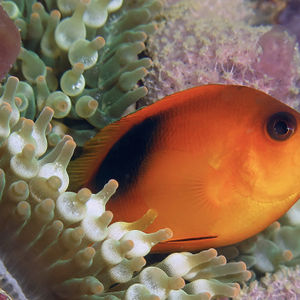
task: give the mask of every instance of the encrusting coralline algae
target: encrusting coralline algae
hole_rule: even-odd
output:
[[[154,212],[148,211],[142,219],[132,223],[111,223],[112,213],[105,211],[105,204],[118,186],[113,179],[95,196],[87,189],[68,193],[68,175],[66,168],[75,148],[75,142],[81,145],[101,128],[133,109],[132,104],[143,98],[142,102],[151,102],[177,90],[205,83],[229,83],[250,85],[268,92],[297,107],[299,82],[299,53],[293,38],[280,29],[268,26],[252,27],[251,20],[255,17],[248,1],[232,0],[230,5],[224,7],[223,1],[183,1],[173,10],[168,9],[161,14],[162,7],[173,1],[141,0],[137,1],[107,0],[65,0],[37,2],[15,0],[1,3],[20,30],[22,41],[22,47],[16,63],[2,88],[0,107],[0,150],[1,234],[3,242],[0,247],[1,258],[4,264],[0,265],[1,280],[0,287],[8,292],[13,299],[207,299],[216,296],[235,297],[240,289],[237,283],[248,280],[250,275],[243,262],[226,262],[226,258],[211,249],[194,254],[186,253],[173,253],[158,264],[145,267],[145,257],[154,244],[171,236],[170,229],[162,229],[156,233],[146,234],[142,232],[155,218]],[[298,225],[286,220],[276,223],[256,237],[233,247],[219,250],[229,258],[243,260],[257,273],[274,272],[284,261],[291,265],[298,264],[299,246],[291,243],[291,237],[298,233]],[[269,57],[264,58],[264,46],[279,45],[280,53],[285,53],[285,60],[275,68],[268,65]],[[203,28],[195,36],[203,39],[199,41],[182,34],[189,24],[201,17],[197,28]],[[254,299],[260,295],[255,288],[259,283],[252,283],[249,290],[245,287],[241,295],[242,299]],[[162,27],[153,35],[158,25],[152,20],[166,18],[169,29]],[[181,58],[180,44],[186,49],[192,50],[191,54],[187,53]],[[175,40],[185,36],[184,43],[170,42],[170,36]],[[196,9],[191,18],[189,11],[193,4]],[[193,47],[200,51],[200,60]],[[171,51],[174,46],[179,51]],[[153,63],[145,54],[153,58]]]

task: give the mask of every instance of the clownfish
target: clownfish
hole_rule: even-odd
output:
[[[73,188],[86,186],[96,193],[110,178],[117,179],[120,187],[107,204],[107,208],[113,212],[114,221],[134,221],[142,216],[149,209],[154,209],[158,215],[147,231],[152,232],[168,226],[173,232],[173,237],[153,248],[156,252],[198,250],[211,247],[226,246],[243,240],[257,234],[285,213],[300,197],[300,114],[288,106],[260,91],[245,86],[223,85],[206,85],[178,92],[126,116],[102,129],[98,134],[85,145],[83,155],[71,163],[70,181]]]

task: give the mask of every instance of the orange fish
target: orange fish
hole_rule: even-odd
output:
[[[99,134],[86,144],[83,156],[71,163],[71,184],[76,188],[87,186],[96,193],[111,178],[116,179],[120,186],[116,193],[108,203],[107,208],[113,212],[114,220],[133,221],[139,218],[150,208],[156,210],[158,217],[147,231],[151,232],[168,226],[174,233],[172,238],[156,246],[154,251],[192,250],[229,245],[245,239],[258,233],[280,217],[291,207],[300,196],[300,114],[286,105],[264,93],[248,87],[228,85],[208,85],[190,89],[174,94],[123,118],[101,130]]]

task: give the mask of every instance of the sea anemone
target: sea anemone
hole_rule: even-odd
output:
[[[12,91],[10,98],[0,104],[1,125],[2,140],[0,165],[1,221],[1,239],[6,242],[0,245],[3,278],[1,287],[17,299],[40,299],[104,299],[108,294],[116,299],[145,299],[146,295],[155,295],[162,299],[182,299],[184,294],[199,295],[207,299],[215,295],[236,296],[239,290],[239,285],[232,282],[249,280],[250,275],[244,263],[240,262],[226,264],[225,256],[217,256],[216,250],[210,249],[197,254],[183,253],[171,254],[155,266],[150,266],[140,271],[146,263],[144,258],[154,245],[171,237],[172,233],[170,229],[162,229],[154,233],[147,234],[142,232],[155,218],[155,213],[150,210],[139,220],[133,223],[118,222],[110,224],[113,216],[111,212],[105,210],[105,205],[117,187],[117,182],[111,179],[98,194],[93,194],[85,187],[76,193],[67,191],[69,178],[66,169],[76,145],[70,136],[65,136],[51,151],[44,155],[47,149],[46,135],[50,132],[50,122],[55,112],[46,106],[34,123],[31,119],[20,118],[17,110],[14,116],[11,104],[15,102],[15,93],[18,81],[17,77],[9,77],[6,88]],[[19,281],[17,286],[10,274]]]
[[[133,104],[147,93],[146,87],[136,84],[147,74],[147,70],[151,65],[152,61],[148,57],[138,58],[145,49],[145,42],[149,34],[153,33],[156,27],[153,20],[160,11],[162,6],[160,0],[140,1],[134,1],[124,4],[120,1],[92,1],[88,0],[70,1],[46,1],[44,5],[40,2],[4,2],[3,5],[19,29],[22,39],[22,47],[16,64],[9,74],[17,76],[20,80],[18,94],[22,95],[22,116],[32,119],[47,105],[54,110],[53,130],[49,142],[53,147],[65,133],[71,134],[77,143],[81,145],[101,128],[118,118]]]
[[[161,7],[160,1],[136,1],[124,6],[122,13],[115,12],[121,7],[123,1],[92,2],[81,0],[76,2],[69,1],[45,2],[46,8],[38,1],[32,5],[27,2],[5,2],[3,6],[20,29],[23,43],[17,62],[11,71],[2,90],[0,105],[0,173],[1,237],[4,242],[0,245],[1,265],[0,299],[94,299],[207,299],[219,295],[230,297],[236,296],[240,289],[237,283],[249,280],[250,274],[243,262],[226,262],[226,258],[212,248],[195,254],[187,253],[173,253],[155,265],[144,267],[146,263],[144,258],[155,244],[169,238],[173,232],[167,228],[146,235],[143,231],[155,218],[155,214],[151,209],[138,221],[131,223],[120,222],[111,224],[112,213],[105,210],[105,205],[118,186],[116,180],[110,180],[96,195],[84,188],[75,193],[67,191],[69,179],[66,169],[76,145],[72,137],[64,133],[71,133],[82,144],[84,135],[91,136],[99,128],[123,114],[128,106],[146,93],[145,87],[135,85],[146,73],[146,69],[151,63],[148,58],[138,59],[138,55],[145,47],[143,43],[155,27],[151,21]],[[93,127],[82,130],[75,127],[74,119],[83,125],[89,123]],[[72,26],[82,32],[73,36]],[[102,38],[98,35],[99,30],[106,39],[106,47]],[[97,5],[102,7],[101,13],[95,13]],[[110,12],[115,13],[107,20]]]
[[[0,299],[112,299],[207,299],[218,296],[233,297],[239,294],[239,282],[247,281],[251,275],[246,266],[252,269],[254,279],[268,272],[274,272],[284,264],[291,266],[299,264],[300,246],[292,241],[299,230],[297,221],[298,211],[296,206],[282,219],[257,236],[232,247],[218,250],[228,258],[245,262],[229,262],[213,248],[196,253],[173,253],[154,265],[147,255],[155,244],[171,236],[171,229],[163,229],[147,235],[143,231],[155,218],[155,213],[150,210],[141,219],[131,223],[111,223],[112,213],[105,210],[105,204],[117,187],[117,181],[111,180],[95,195],[85,188],[76,193],[67,191],[69,178],[66,169],[76,144],[82,145],[102,127],[136,108],[135,103],[139,100],[138,105],[151,103],[166,95],[192,86],[210,83],[225,83],[242,84],[259,88],[295,107],[299,107],[300,62],[296,39],[282,28],[268,25],[252,26],[258,22],[251,1],[233,0],[225,7],[223,1],[136,0],[124,2],[120,0],[56,0],[42,2],[4,1],[0,3],[21,31],[22,47],[17,60],[1,88],[0,115],[0,217],[2,243],[0,247],[1,263]],[[265,297],[275,294],[261,290],[267,285],[278,287],[278,278],[284,283],[276,291],[276,295],[291,295],[287,289],[290,276],[298,276],[299,270],[295,269],[283,269],[278,277],[270,275],[243,288],[241,299]],[[0,69],[0,75],[6,73],[18,51],[17,30],[11,34],[2,36],[17,44],[6,44],[6,51],[1,57],[6,65]],[[1,21],[10,22],[1,9]],[[285,54],[283,60],[277,60],[278,54]],[[144,255],[150,262],[147,267]]]

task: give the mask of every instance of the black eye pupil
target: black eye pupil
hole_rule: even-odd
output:
[[[281,120],[278,120],[274,125],[274,129],[278,135],[285,135],[287,134],[289,130],[288,125],[285,121]]]
[[[294,132],[296,130],[297,124],[295,117],[291,114],[287,112],[280,112],[275,114],[274,114],[268,119],[267,124],[267,131],[270,137],[275,140],[282,141],[287,140]]]

